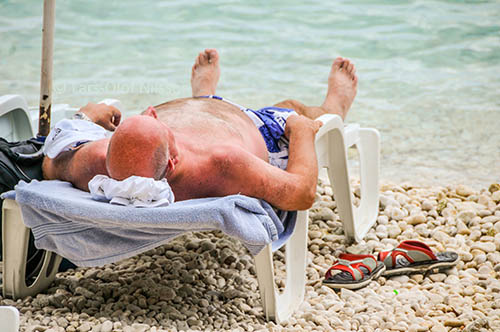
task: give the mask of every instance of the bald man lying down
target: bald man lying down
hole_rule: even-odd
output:
[[[193,66],[191,81],[193,97],[174,100],[148,109],[140,115],[128,118],[119,125],[120,113],[115,108],[104,105],[88,104],[79,111],[89,119],[109,130],[116,130],[110,139],[106,138],[82,144],[53,158],[46,157],[43,166],[45,179],[59,179],[71,182],[75,187],[88,191],[88,183],[96,174],[104,174],[120,181],[133,175],[158,179],[167,178],[177,200],[228,195],[238,193],[266,200],[275,207],[285,210],[306,210],[313,204],[318,173],[314,144],[315,135],[322,124],[316,118],[324,113],[339,114],[344,119],[356,95],[357,79],[354,66],[348,59],[338,58],[333,62],[328,81],[328,89],[324,103],[318,107],[311,107],[294,100],[287,100],[270,107],[255,111],[240,106],[214,95],[220,74],[218,52],[213,49],[208,49],[198,55]]]

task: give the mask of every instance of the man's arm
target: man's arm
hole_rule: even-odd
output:
[[[88,191],[88,181],[98,174],[107,174],[105,163],[105,157],[107,149],[108,139],[88,143],[83,145],[74,151],[66,151],[61,153],[54,159],[45,156],[42,167],[43,173],[45,179],[57,179],[70,182],[77,188]],[[79,112],[85,114],[90,120],[108,130],[114,131],[117,125],[120,123],[121,115],[120,111],[114,107],[103,104],[96,104],[90,103],[80,109]]]
[[[116,108],[112,106],[104,104],[100,104],[88,103],[87,105],[81,108],[78,112],[84,114],[93,122],[99,125],[105,129],[110,131],[114,131],[119,124],[121,119],[121,112]]]
[[[288,169],[284,171],[271,165],[246,151],[240,151],[236,153],[230,147],[226,148],[222,147],[219,151],[215,152],[215,164],[221,177],[220,187],[224,192],[219,194],[239,193],[265,200],[277,208],[285,210],[304,210],[310,208],[314,202],[318,173],[317,159],[314,145],[316,133],[321,125],[319,121],[314,121],[301,116],[290,116],[287,121],[287,125],[285,135],[290,139]]]
[[[88,186],[88,182],[96,175],[100,174],[107,175],[106,164],[106,155],[109,139],[102,139],[82,145],[76,150],[63,152],[53,159],[45,157],[42,166],[43,174],[45,179],[50,180],[56,179],[70,182],[75,187],[85,191],[89,191]]]

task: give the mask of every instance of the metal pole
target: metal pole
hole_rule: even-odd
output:
[[[55,0],[44,0],[42,39],[42,53],[41,76],[40,106],[39,109],[39,127],[38,136],[47,136],[50,130],[50,126],[52,89],[53,48],[55,13]]]

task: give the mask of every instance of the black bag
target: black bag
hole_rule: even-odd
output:
[[[31,139],[26,141],[16,142],[9,142],[0,137],[0,193],[2,193],[14,189],[14,186],[21,180],[28,182],[34,179],[40,180],[43,179],[42,168],[43,156],[43,152],[41,149],[43,144],[35,139]]]
[[[13,189],[16,184],[21,180],[28,182],[34,179],[43,180],[42,168],[43,154],[42,148],[44,144],[34,139],[18,142],[9,142],[0,137],[0,194]],[[26,269],[26,277],[27,281],[35,277],[40,269],[43,262],[44,251],[37,249],[34,245],[34,238],[30,231]],[[2,229],[0,226],[0,260],[2,260]],[[0,198],[0,210],[4,201]]]

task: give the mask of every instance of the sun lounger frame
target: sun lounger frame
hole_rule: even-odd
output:
[[[361,240],[375,222],[378,212],[379,193],[378,189],[379,172],[380,139],[377,129],[361,128],[356,124],[346,126],[338,115],[324,115],[318,119],[324,123],[316,137],[316,148],[320,170],[325,167],[334,192],[339,215],[348,241]],[[294,232],[285,246],[286,282],[284,291],[280,293],[276,287],[271,244],[267,246],[255,257],[256,270],[265,317],[278,323],[288,318],[302,303],[305,291],[307,259],[307,249],[308,211],[299,211]],[[5,199],[3,206],[3,233],[3,296],[16,299],[34,295],[48,288],[54,278],[62,258],[54,253],[45,251],[43,266],[34,282],[30,286],[25,283],[25,270],[29,229],[24,226],[19,205],[13,200]],[[353,196],[350,185],[347,152],[349,148],[354,146],[358,149],[360,165],[361,197],[359,208],[353,204]],[[29,121],[30,117],[25,100],[19,96],[12,95],[0,97],[0,119],[10,112],[24,112],[25,116],[15,115],[22,121]],[[119,101],[107,100],[109,104],[119,105]],[[16,132],[16,139],[27,138],[21,136]],[[29,123],[15,126],[31,127]]]
[[[363,238],[374,223],[378,214],[379,193],[378,189],[379,177],[379,164],[380,144],[379,133],[375,129],[361,128],[356,124],[345,126],[341,118],[336,115],[323,115],[318,120],[322,121],[323,125],[316,136],[316,150],[320,169],[326,168],[334,193],[339,215],[342,221],[345,235],[350,242],[354,240],[359,241]],[[266,318],[279,322],[287,319],[300,305],[304,298],[306,279],[307,255],[308,211],[299,211],[295,228],[293,234],[285,246],[286,280],[284,291],[280,293],[276,287],[271,245],[269,245],[255,257],[257,275],[261,297]],[[349,179],[349,173],[347,161],[347,149],[355,145],[359,151],[360,165],[361,197],[359,207],[355,207]]]

